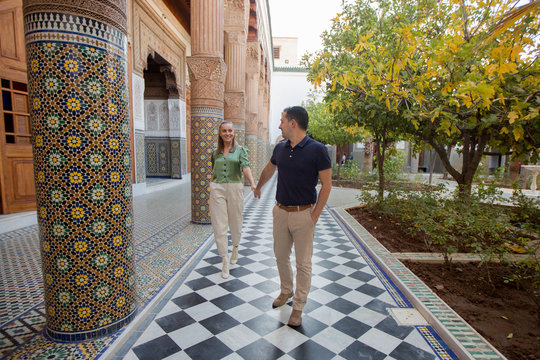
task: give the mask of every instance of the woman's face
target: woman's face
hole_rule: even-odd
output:
[[[222,138],[225,143],[230,143],[234,139],[235,133],[234,135],[234,130],[232,124],[226,123],[225,123],[220,126],[219,133],[220,137]]]

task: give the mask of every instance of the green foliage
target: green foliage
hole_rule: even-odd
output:
[[[335,116],[328,111],[327,107],[324,103],[316,101],[314,93],[310,97],[303,105],[309,113],[310,118],[308,130],[308,134],[313,138],[323,143],[333,145],[341,146],[350,143],[356,143],[364,140],[366,132],[361,128],[354,124],[352,125],[342,124],[337,122]]]
[[[360,168],[357,162],[353,160],[347,160],[345,164],[341,166],[340,179],[354,182],[364,184],[368,183],[372,183],[376,181],[377,177],[375,173],[367,170],[363,171]],[[337,175],[338,165],[334,163],[332,170],[333,177]]]
[[[341,175],[344,180],[357,181],[359,181],[360,177],[361,171],[356,162],[354,161],[346,161],[345,165],[343,165],[341,171],[342,171]]]
[[[383,165],[385,174],[385,179],[388,181],[397,181],[403,179],[403,173],[406,161],[406,155],[404,151],[398,150],[392,155],[388,157],[385,161]]]
[[[538,93],[540,83],[537,40],[538,32],[538,6],[531,7],[518,18],[494,30],[492,26],[516,4],[514,0],[496,0],[492,1],[418,0],[406,2],[399,0],[357,0],[343,3],[343,8],[333,21],[331,28],[322,35],[324,47],[320,52],[305,57],[305,63],[311,69],[308,76],[314,85],[324,87],[326,91],[325,101],[335,113],[342,114],[369,130],[382,151],[399,138],[408,138],[417,143],[428,142],[441,158],[447,171],[460,185],[462,197],[470,194],[473,178],[483,153],[489,146],[504,152],[512,150],[517,157],[529,155],[534,162],[540,153],[540,97]],[[460,170],[452,167],[445,150],[447,146],[461,149],[463,163]]]
[[[477,186],[469,198],[449,197],[447,190],[441,184],[435,191],[414,192],[398,189],[391,189],[383,201],[367,191],[363,191],[359,199],[369,209],[373,212],[390,217],[396,220],[413,235],[423,239],[429,252],[437,249],[442,252],[446,261],[450,263],[450,255],[456,252],[468,252],[467,249],[481,255],[485,263],[498,259],[504,259],[513,248],[522,246],[523,233],[521,229],[530,229],[538,219],[534,220],[529,217],[537,212],[539,208],[530,208],[531,203],[525,199],[521,199],[522,210],[516,210],[525,214],[520,219],[520,227],[516,227],[517,218],[513,215],[515,210],[498,204],[503,200],[501,191],[493,186]]]
[[[514,184],[514,190],[511,199],[514,206],[514,209],[510,215],[511,217],[511,221],[515,226],[519,226],[529,231],[540,233],[540,201],[536,199],[524,195],[522,189],[517,186],[517,184]]]

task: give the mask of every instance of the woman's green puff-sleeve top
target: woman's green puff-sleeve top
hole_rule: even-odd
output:
[[[218,183],[237,183],[242,181],[242,170],[245,168],[250,166],[248,153],[248,149],[246,147],[237,145],[235,150],[231,150],[225,157],[223,153],[216,154],[216,148],[212,153],[213,182]]]

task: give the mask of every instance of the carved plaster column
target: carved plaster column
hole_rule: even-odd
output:
[[[192,55],[187,60],[191,84],[191,159],[192,221],[196,223],[210,224],[209,205],[209,187],[212,177],[211,153],[217,143],[218,129],[219,123],[224,119],[224,84],[226,72],[226,66],[223,60],[223,0],[193,0],[191,4]]]
[[[258,88],[258,98],[257,133],[257,168],[258,172],[261,172],[263,167],[264,155],[265,155],[264,150],[263,140],[264,136],[264,121],[265,117],[264,100],[264,90],[265,82],[263,72],[260,73]]]
[[[257,143],[258,127],[257,121],[258,109],[258,93],[259,71],[259,44],[255,41],[248,41],[246,63],[246,130],[245,143],[249,150],[249,157],[254,177],[257,181],[260,173],[258,170],[257,155],[258,141]]]
[[[131,172],[128,70],[126,0],[66,1],[25,0],[23,4],[34,154],[34,167],[43,276],[47,335],[59,341],[81,341],[106,335],[119,329],[131,321],[135,313],[135,289],[133,256]]]
[[[233,122],[236,134],[236,139],[240,145],[245,145],[245,116],[246,112],[245,101],[245,79],[246,59],[245,55],[246,51],[246,33],[243,31],[225,31],[225,62],[227,65],[227,75],[225,85],[225,101],[224,110],[225,120]]]
[[[227,75],[225,83],[225,99],[224,112],[225,120],[233,122],[236,135],[236,142],[241,145],[245,145],[245,117],[246,113],[245,86],[246,58],[246,47],[249,13],[249,0],[225,0],[225,14],[224,18],[225,38],[225,62],[227,66]]]
[[[263,110],[264,108],[263,133],[263,147],[264,145],[263,154],[264,152],[263,159],[263,164],[267,163],[269,159],[267,150],[269,143],[269,83],[265,81],[264,101],[264,105]]]

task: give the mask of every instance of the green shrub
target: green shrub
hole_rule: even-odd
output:
[[[510,209],[503,207],[497,204],[503,200],[500,190],[492,186],[485,186],[481,185],[475,188],[469,198],[464,200],[447,196],[447,191],[443,185],[439,185],[432,191],[415,192],[401,189],[390,189],[385,199],[381,202],[376,195],[364,191],[359,199],[373,212],[395,218],[414,236],[418,236],[423,238],[428,251],[433,251],[434,245],[442,252],[447,262],[450,262],[450,254],[461,251],[466,251],[469,247],[474,253],[482,254],[485,261],[490,261],[497,257],[502,257],[507,251],[507,243],[515,243],[518,237],[511,225]]]
[[[341,173],[341,177],[343,180],[347,180],[356,182],[360,180],[361,176],[361,171],[356,161],[352,160],[348,160],[343,166],[342,164]]]
[[[404,168],[406,161],[406,155],[404,151],[398,150],[394,155],[389,156],[385,159],[383,167],[385,175],[385,181],[397,181],[403,179],[403,174]]]

